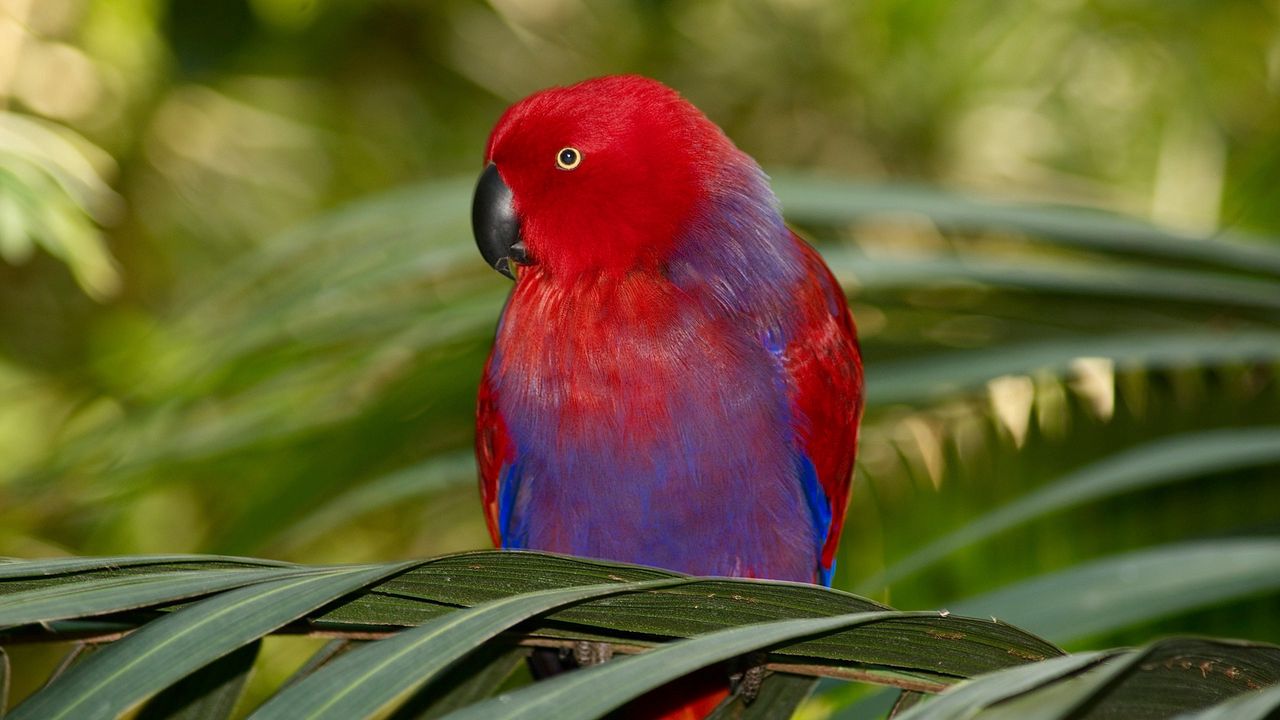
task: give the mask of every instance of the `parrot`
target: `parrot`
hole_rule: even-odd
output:
[[[854,321],[839,284],[818,253],[786,224],[766,173],[703,113],[668,85],[640,75],[613,75],[541,90],[508,107],[489,136],[472,206],[473,233],[481,255],[491,267],[513,281],[479,385],[475,443],[482,505],[491,540],[498,548],[536,550],[664,568],[693,575],[772,579],[830,585],[850,492],[863,399],[863,369]],[[675,688],[649,717],[702,717],[727,695],[728,689],[705,684]]]

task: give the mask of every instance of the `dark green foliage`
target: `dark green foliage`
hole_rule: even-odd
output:
[[[138,720],[225,720],[231,717],[258,656],[261,641],[254,641],[216,660],[163,690],[145,704],[137,716]]]
[[[709,716],[707,720],[765,720],[790,717],[795,710],[813,691],[818,681],[814,678],[783,673],[772,673],[765,678],[758,693],[748,704],[740,694],[732,694]]]
[[[476,651],[414,694],[391,715],[392,720],[433,720],[493,695],[503,686],[528,656],[528,649],[505,646],[499,643],[490,643]]]
[[[524,552],[481,552],[382,566],[260,568],[258,577],[244,578],[243,563],[227,558],[134,558],[132,562],[82,560],[8,563],[0,580],[0,602],[22,607],[24,621],[0,631],[0,644],[86,640],[47,685],[14,708],[12,718],[114,718],[149,697],[141,718],[224,718],[233,713],[264,636],[274,632],[304,633],[370,640],[346,652],[335,640],[251,714],[255,718],[356,718],[382,716],[472,718],[596,718],[661,685],[695,671],[748,657],[771,670],[753,704],[734,695],[717,710],[717,718],[786,717],[811,692],[817,675],[945,694],[901,712],[901,718],[970,717],[976,709],[1016,717],[1166,717],[1172,712],[1198,710],[1280,682],[1280,648],[1266,644],[1173,638],[1143,648],[1071,655],[1011,625],[938,612],[899,612],[836,590],[767,581],[689,578],[651,569]],[[581,639],[610,643],[620,655],[608,662],[527,685],[507,686],[505,681],[526,653],[519,645],[560,646]],[[238,585],[208,583],[194,598],[189,577],[237,577]],[[97,618],[115,621],[108,634],[85,623]],[[68,621],[67,597],[80,597],[74,621]],[[102,647],[82,658],[80,648]]]

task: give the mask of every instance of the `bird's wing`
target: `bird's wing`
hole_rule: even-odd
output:
[[[788,377],[801,458],[800,476],[821,539],[820,579],[829,584],[836,549],[845,518],[856,451],[857,432],[863,405],[862,365],[853,320],[840,287],[814,248],[792,233],[802,252],[807,271],[795,299],[801,318],[791,330],[784,353],[784,367]]]
[[[476,453],[480,479],[480,493],[487,524],[493,542],[496,547],[503,547],[502,529],[506,519],[503,507],[503,488],[515,466],[515,445],[497,406],[489,380],[489,368],[487,363],[477,399]]]

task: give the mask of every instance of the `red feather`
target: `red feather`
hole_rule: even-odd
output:
[[[797,306],[807,312],[785,351],[785,366],[792,383],[792,402],[802,449],[814,465],[818,479],[831,507],[831,525],[822,549],[821,562],[824,569],[830,569],[845,519],[855,457],[858,428],[863,406],[862,363],[853,319],[839,286],[824,262],[812,247],[793,233],[793,237],[802,250],[807,268],[807,280],[800,289]]]
[[[501,547],[499,516],[500,479],[503,468],[514,460],[515,448],[495,402],[489,380],[490,375],[487,362],[477,399],[476,449],[482,504],[488,529],[495,547]]]

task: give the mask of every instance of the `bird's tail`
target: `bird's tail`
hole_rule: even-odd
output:
[[[618,720],[704,720],[729,694],[728,668],[723,665],[715,665],[671,682],[639,697],[609,716]],[[530,668],[535,678],[540,679],[576,668],[577,664],[571,655],[553,649],[535,649],[529,659]]]
[[[714,666],[682,678],[649,692],[629,704],[618,713],[617,718],[628,720],[704,720],[729,694],[727,671],[723,666]]]

